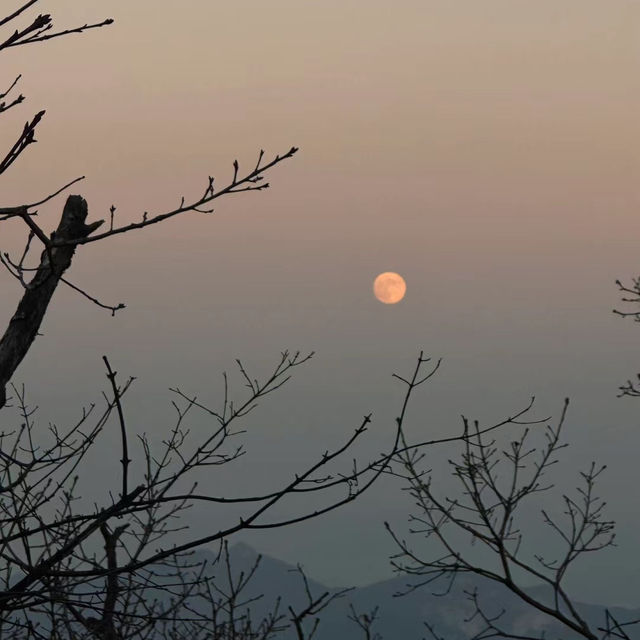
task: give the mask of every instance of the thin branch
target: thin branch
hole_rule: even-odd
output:
[[[128,469],[131,461],[129,457],[126,426],[122,404],[122,398],[121,391],[116,382],[116,373],[112,369],[107,356],[103,356],[103,360],[107,369],[107,377],[111,385],[113,394],[113,398],[117,411],[121,435],[122,456],[120,461],[122,465],[122,486],[121,499],[128,494]]]
[[[123,303],[119,303],[116,305],[108,305],[101,302],[96,298],[92,296],[82,289],[73,284],[69,281],[63,277],[59,279],[65,284],[98,306],[104,309],[111,311],[112,318],[117,311],[126,308],[126,305]]]
[[[184,204],[171,211],[149,217],[146,213],[141,221],[120,227],[113,228],[105,232],[88,237],[73,239],[55,239],[51,245],[58,247],[92,243],[123,233],[142,228],[158,223],[180,214],[191,211],[225,195],[248,190],[260,190],[266,188],[267,184],[256,187],[236,188],[240,185],[247,184],[251,185],[257,180],[261,179],[261,174],[274,166],[291,157],[299,150],[295,147],[292,148],[282,156],[276,155],[274,159],[263,166],[253,170],[242,178],[234,181],[215,193],[208,192],[205,196],[189,204]]]

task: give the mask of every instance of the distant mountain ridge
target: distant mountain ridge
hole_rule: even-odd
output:
[[[501,585],[488,580],[463,576],[458,577],[447,596],[433,595],[433,591],[442,592],[445,585],[432,584],[410,590],[421,582],[417,577],[399,576],[354,589],[334,601],[320,613],[320,623],[312,640],[365,640],[364,634],[350,618],[352,605],[358,614],[370,614],[377,606],[378,615],[372,629],[371,640],[378,634],[384,640],[420,640],[433,637],[425,625],[427,620],[439,638],[446,640],[468,640],[483,630],[483,622],[474,614],[474,606],[465,593],[477,589],[480,602],[488,615],[494,616],[505,610],[499,622],[502,629],[516,637],[541,637],[543,631],[547,640],[572,640],[578,637],[538,610],[527,605]],[[300,572],[291,564],[257,552],[247,544],[239,543],[229,549],[232,580],[237,581],[241,575],[247,576],[260,558],[257,570],[241,595],[238,610],[241,614],[249,608],[251,620],[257,622],[272,612],[277,603],[285,624],[290,620],[289,606],[298,611],[304,609],[308,602]],[[214,582],[225,591],[229,582],[224,559],[212,550],[199,549],[189,559],[191,566],[206,562],[205,574],[214,578]],[[582,617],[597,630],[605,624],[605,607],[591,604],[575,603]],[[640,619],[640,608],[608,607],[618,622]],[[311,597],[338,593],[341,589],[326,587],[310,576],[306,576]],[[535,587],[527,591],[538,600],[551,597],[549,588]],[[190,601],[191,612],[208,613],[207,603]],[[297,637],[293,629],[289,628],[277,636],[283,640],[293,640]],[[171,597],[159,587],[151,596],[163,601]],[[41,615],[35,614],[30,617],[32,623],[47,623]],[[640,629],[628,628],[629,637],[640,637]],[[149,640],[161,640],[157,632],[148,636]],[[161,580],[162,570],[158,569],[156,576]]]
[[[508,632],[521,635],[540,634],[543,630],[547,638],[562,638],[568,640],[576,636],[534,608],[528,606],[499,584],[467,576],[459,577],[447,596],[432,595],[437,589],[432,585],[416,589],[398,598],[397,593],[407,591],[407,587],[420,581],[407,576],[399,576],[367,586],[355,588],[343,597],[335,601],[320,614],[321,621],[314,640],[350,640],[364,637],[354,623],[348,619],[350,603],[359,614],[368,613],[378,606],[378,618],[372,629],[386,640],[420,640],[431,635],[423,622],[428,621],[439,635],[447,640],[466,640],[480,631],[483,625],[482,621],[473,617],[473,605],[464,592],[477,588],[480,601],[491,616],[505,610],[499,624]],[[299,609],[305,602],[304,588],[299,574],[294,566],[262,554],[260,564],[246,594],[250,596],[263,596],[252,605],[252,615],[257,618],[270,610],[277,598],[281,598],[281,613],[287,614],[289,605]],[[246,543],[238,543],[230,549],[233,572],[248,571],[255,562],[259,554]],[[605,606],[578,603],[579,613],[596,627],[603,626]],[[619,621],[640,619],[640,609],[608,608]],[[309,587],[313,597],[326,592],[335,593],[340,589],[331,589],[307,576]],[[538,598],[544,598],[548,588],[536,587],[528,590]],[[282,638],[292,638],[294,634],[285,632]],[[201,551],[197,553],[203,557],[211,552]]]

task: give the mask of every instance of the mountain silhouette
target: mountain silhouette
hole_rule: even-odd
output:
[[[559,623],[526,604],[500,584],[479,577],[464,576],[458,577],[447,595],[434,595],[434,591],[442,593],[446,587],[445,583],[433,584],[413,589],[421,580],[410,576],[399,576],[367,586],[355,588],[332,602],[320,615],[320,622],[314,640],[347,640],[364,637],[353,621],[349,620],[352,605],[358,614],[370,613],[377,607],[377,617],[372,629],[386,640],[420,640],[431,635],[424,622],[429,622],[437,634],[447,640],[466,640],[483,630],[484,624],[478,616],[473,616],[474,606],[468,594],[477,590],[480,603],[490,616],[501,614],[499,626],[510,633],[521,635],[535,635],[568,640],[576,636]],[[266,614],[280,597],[280,612],[288,616],[288,606],[300,611],[307,602],[301,575],[294,566],[263,554],[254,576],[247,588],[246,596],[260,598],[250,605],[253,619]],[[260,555],[246,543],[238,543],[229,549],[233,573],[248,572]],[[605,607],[591,604],[578,603],[577,607],[581,615],[596,628],[605,623]],[[636,610],[614,607],[608,609],[619,621],[640,619],[640,608]],[[325,593],[334,594],[342,590],[329,588],[307,576],[307,583],[312,596],[317,597]],[[533,587],[527,592],[537,599],[551,602],[551,591],[545,587]],[[282,638],[294,638],[295,634],[290,630],[282,633]],[[202,559],[211,552],[202,550],[197,553]]]
[[[359,615],[377,612],[371,635],[386,640],[420,640],[433,636],[424,623],[429,622],[437,637],[449,640],[468,640],[482,633],[485,625],[478,615],[474,616],[474,605],[468,595],[477,590],[479,602],[489,617],[500,614],[499,625],[506,632],[515,636],[570,640],[578,637],[559,623],[525,603],[498,583],[468,575],[458,577],[446,595],[438,595],[447,589],[444,583],[419,586],[419,578],[402,575],[370,585],[352,589],[333,600],[319,615],[319,623],[312,640],[355,640],[364,638],[364,634],[350,618],[354,611]],[[308,606],[307,588],[312,598],[336,596],[345,590],[330,588],[306,575],[306,586],[298,567],[266,555],[261,555],[245,543],[239,543],[229,548],[229,568],[223,555],[208,549],[199,549],[189,556],[189,563],[193,566],[205,563],[205,573],[223,593],[228,592],[229,580],[237,582],[251,576],[237,603],[236,612],[241,615],[246,612],[255,623],[277,610],[284,626],[290,622],[291,611],[300,612]],[[580,614],[595,630],[605,625],[605,607],[591,604],[575,603]],[[640,619],[640,610],[615,607],[608,609],[618,622]],[[534,587],[526,591],[537,600],[551,602],[551,591],[545,587]],[[175,582],[175,575],[157,566],[155,575],[159,584],[166,578],[168,584]],[[190,600],[190,611],[206,614],[210,611],[207,602]],[[159,588],[149,595],[167,603],[171,600],[170,590]],[[290,625],[277,636],[283,640],[294,640],[297,636]],[[29,615],[32,624],[48,624],[40,613]],[[306,619],[307,630],[313,627],[315,618]],[[147,635],[148,640],[161,640],[162,635]]]

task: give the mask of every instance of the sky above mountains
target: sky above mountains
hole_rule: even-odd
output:
[[[293,0],[175,3],[59,0],[54,16],[61,27],[113,16],[112,27],[4,54],[6,69],[21,74],[26,103],[5,116],[4,144],[35,110],[48,109],[37,139],[2,185],[5,205],[37,200],[78,175],[88,176],[76,189],[88,200],[91,219],[106,217],[113,203],[121,223],[176,206],[182,197],[203,192],[210,174],[223,182],[231,177],[233,160],[252,166],[261,147],[271,156],[299,145],[300,153],[268,174],[271,190],[220,201],[212,216],[195,214],[79,251],[69,278],[107,302],[128,304],[114,319],[70,291],[59,291],[38,339],[15,380],[26,384],[44,422],[70,420],[80,405],[98,397],[105,381],[100,358],[106,352],[121,374],[138,376],[127,407],[134,428],[157,434],[171,425],[168,388],[177,385],[215,403],[220,399],[221,375],[240,357],[250,370],[266,371],[284,348],[317,352],[313,360],[247,422],[247,455],[237,471],[204,479],[233,494],[287,478],[315,454],[341,442],[367,412],[375,414],[371,434],[358,453],[365,460],[382,450],[390,436],[403,392],[390,374],[409,372],[420,350],[444,359],[442,370],[411,408],[409,430],[415,437],[452,435],[460,429],[460,414],[496,422],[537,398],[537,416],[558,416],[565,396],[572,398],[565,436],[571,443],[555,481],[568,490],[576,485],[576,472],[596,459],[610,466],[600,486],[611,516],[619,523],[619,548],[589,558],[573,579],[577,595],[585,600],[630,604],[640,589],[640,565],[631,561],[640,517],[628,491],[637,485],[638,403],[616,397],[617,387],[640,369],[639,328],[610,314],[619,303],[614,280],[638,273],[638,130],[640,5],[631,1],[427,0],[301,3]],[[387,519],[403,528],[410,506],[398,483],[387,479],[372,496],[323,520],[280,532],[262,532],[245,538],[256,548],[307,566],[315,577],[330,584],[365,583],[390,575],[388,556],[395,550],[381,523]],[[405,298],[398,305],[383,305],[372,296],[373,279],[382,271],[400,272],[408,284]],[[21,292],[8,275],[0,280],[0,319],[7,322]],[[1,251],[19,248],[23,231],[16,226],[4,229]],[[55,227],[63,201],[44,206],[40,215]],[[95,467],[108,474],[114,458],[108,441]],[[441,469],[443,489],[453,486],[445,468]],[[217,523],[201,518],[192,525],[204,529]],[[453,453],[433,452],[434,464]]]

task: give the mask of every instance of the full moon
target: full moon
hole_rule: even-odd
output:
[[[385,272],[378,275],[375,280],[373,286],[374,296],[381,302],[387,304],[394,304],[402,300],[406,292],[406,284],[404,279],[399,274],[392,272]]]

